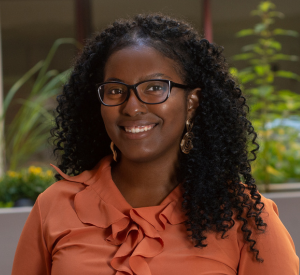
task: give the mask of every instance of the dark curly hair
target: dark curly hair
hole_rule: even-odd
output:
[[[51,130],[55,146],[54,152],[59,158],[59,169],[70,175],[76,175],[85,170],[90,170],[105,156],[111,153],[109,148],[110,140],[106,132],[102,118],[95,84],[103,81],[103,70],[108,57],[114,52],[123,48],[140,43],[154,48],[166,56],[176,61],[185,84],[192,88],[201,87],[201,102],[195,113],[193,132],[195,136],[193,143],[194,147],[188,155],[183,154],[180,158],[180,177],[183,182],[183,208],[187,217],[186,226],[190,236],[198,247],[205,247],[206,233],[212,231],[221,233],[223,239],[235,223],[234,219],[241,222],[241,229],[247,242],[257,261],[262,262],[255,241],[251,236],[255,230],[264,232],[266,225],[260,216],[264,206],[252,176],[250,162],[255,160],[259,146],[256,141],[257,135],[251,123],[247,118],[249,111],[245,98],[232,77],[228,72],[227,64],[222,54],[222,48],[201,38],[195,29],[187,23],[160,14],[136,15],[133,19],[117,21],[90,40],[77,58],[68,83],[64,87],[62,94],[57,97],[58,103],[56,121],[56,127]],[[255,149],[249,150],[249,143]],[[61,179],[58,173],[56,179]]]

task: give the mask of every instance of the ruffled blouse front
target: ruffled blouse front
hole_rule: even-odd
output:
[[[298,274],[298,259],[290,236],[279,219],[276,205],[270,200],[263,198],[267,211],[263,215],[264,220],[270,225],[267,233],[257,236],[260,254],[265,260],[264,265],[255,262],[244,241],[240,223],[236,222],[235,226],[229,231],[227,239],[221,239],[219,234],[207,233],[207,240],[208,246],[204,248],[196,248],[188,235],[184,222],[186,218],[181,208],[182,196],[179,185],[157,206],[134,208],[130,206],[114,183],[111,177],[111,156],[101,159],[99,164],[92,170],[73,177],[66,175],[54,167],[65,179],[54,184],[40,195],[28,218],[19,241],[14,263],[12,275],[22,274],[27,275],[45,274],[50,275],[97,275],[164,275],[168,274],[177,275],[187,274],[192,275],[214,275],[221,274],[228,275],[273,274]]]
[[[166,230],[166,223],[173,225],[179,224],[183,222],[185,218],[183,213],[180,208],[179,197],[180,199],[180,191],[179,186],[174,189],[160,205],[151,207],[133,208],[128,204],[112,180],[111,176],[110,165],[102,165],[95,177],[91,179],[85,182],[87,186],[84,190],[76,194],[74,201],[75,209],[79,219],[85,224],[89,224],[104,229],[109,229],[110,234],[105,239],[108,245],[115,245],[118,249],[109,264],[115,269],[117,275],[125,274],[152,275],[147,260],[156,256],[162,252],[164,248],[164,241],[159,232]],[[110,158],[103,161],[110,164]],[[94,178],[101,184],[94,184]]]

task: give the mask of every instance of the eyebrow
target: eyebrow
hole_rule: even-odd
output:
[[[112,81],[125,82],[122,80],[117,78],[111,77],[113,78],[107,78],[109,79],[105,80],[105,82]]]
[[[158,78],[162,78],[162,77],[164,78],[171,79],[171,77],[166,75],[162,73],[157,73],[149,75],[144,78],[145,80]]]
[[[162,73],[155,73],[153,74],[145,76],[147,77],[142,77],[138,82],[146,80],[149,80],[158,78],[165,79],[169,80],[172,79],[171,77],[166,75]],[[117,81],[126,83],[125,82],[125,81],[121,79],[113,77],[112,78],[108,78],[106,81],[106,82],[109,81]]]

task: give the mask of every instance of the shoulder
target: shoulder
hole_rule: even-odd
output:
[[[276,203],[272,200],[259,193],[261,197],[261,203],[263,204],[258,205],[258,208],[262,208],[260,216],[266,225],[264,231],[258,230],[257,229],[254,218],[248,218],[247,223],[252,232],[252,236],[259,239],[263,239],[264,241],[277,242],[271,236],[277,235],[281,235],[288,239],[291,243],[292,240],[289,234],[279,217],[279,211]],[[239,231],[244,223],[236,220],[239,225]],[[280,241],[280,238],[276,240]]]
[[[40,194],[40,200],[47,200],[62,196],[69,196],[78,192],[84,189],[85,185],[81,182],[73,181],[63,179],[54,183],[45,190],[45,191]]]
[[[261,202],[263,203],[263,207],[261,215],[260,215],[263,220],[267,223],[267,227],[271,222],[271,225],[275,223],[279,223],[282,224],[282,223],[279,218],[279,212],[278,208],[276,204],[273,200],[266,198],[264,195],[260,194],[261,196]]]
[[[82,183],[78,182],[74,182],[64,179],[54,183],[49,187],[45,191],[39,195],[38,199],[38,203],[42,216],[46,216],[50,212],[58,213],[63,210],[69,209],[73,209],[75,195],[87,187]]]
[[[265,241],[272,242],[272,245],[278,244],[278,250],[281,246],[283,250],[285,245],[290,247],[290,249],[295,250],[295,247],[292,239],[289,233],[284,225],[280,219],[278,207],[274,201],[265,197],[261,194],[261,200],[264,204],[264,208],[262,212],[261,216],[265,223],[267,224],[264,236]]]
[[[266,224],[265,230],[262,232],[252,229],[253,235],[250,237],[256,241],[256,247],[259,249],[261,257],[268,260],[266,261],[271,261],[272,256],[274,259],[278,257],[278,261],[282,257],[292,259],[296,257],[295,250],[295,246],[293,241],[289,233],[279,217],[279,212],[278,208],[276,204],[273,200],[267,198],[261,194],[261,201],[264,205],[262,212],[260,216]]]
[[[290,235],[281,220],[279,215],[280,211],[274,201],[270,199],[265,197],[264,195],[260,194],[261,196],[261,201],[264,205],[263,209],[262,210],[261,217],[267,225],[266,228],[266,234],[267,236],[271,234],[281,235],[281,236],[286,238],[286,240],[294,246],[293,242]],[[271,241],[275,241],[277,240],[273,240]]]
[[[273,200],[266,198],[264,195],[260,194],[261,198],[261,200],[264,204],[264,207],[265,211],[270,212],[277,215],[278,217],[279,213],[278,208],[276,204]]]
[[[283,274],[298,274],[299,266],[299,259],[296,254],[294,243],[289,233],[279,218],[278,208],[274,201],[265,197],[266,196],[261,195],[261,201],[264,205],[260,216],[266,224],[264,233],[254,229],[254,227],[251,228],[252,232],[250,239],[253,239],[252,244],[255,244],[255,248],[259,250],[259,257],[263,259],[264,263],[259,263],[253,259],[253,253],[249,253],[249,243],[244,243],[244,244],[240,253],[241,257],[239,267],[239,274],[247,275],[250,274],[272,274],[276,275]]]
[[[278,208],[276,204],[273,200],[266,198],[264,195],[260,194],[262,203],[256,207],[260,208],[262,207],[261,213],[259,216],[266,225],[267,226],[261,226],[259,231],[257,227],[258,221],[255,217],[251,217],[252,210],[250,210],[250,215],[248,212],[248,208],[245,208],[242,216],[243,220],[237,218],[237,213],[233,217],[235,225],[228,231],[228,235],[230,236],[232,240],[237,239],[240,249],[249,249],[249,245],[254,245],[257,250],[258,248],[261,252],[260,255],[265,253],[269,253],[271,249],[272,251],[281,250],[285,250],[294,253],[295,251],[295,247],[292,239],[289,233],[279,217],[279,212]],[[245,241],[246,234],[251,241]]]
[[[75,196],[80,192],[97,182],[99,178],[103,173],[106,168],[110,167],[112,156],[107,156],[100,160],[98,164],[91,170],[86,170],[79,174],[74,176],[70,176],[62,172],[57,166],[51,165],[64,179],[59,181],[53,184],[47,189],[39,195],[38,200],[38,205],[42,214],[42,218],[50,213],[55,216],[55,215],[70,214],[70,212],[75,212],[74,203]]]
[[[111,160],[107,157],[101,160],[92,170],[86,170],[79,174],[75,176],[70,176],[64,173],[57,167],[51,164],[51,165],[63,178],[63,179],[53,184],[42,193],[38,196],[38,202],[41,208],[41,210],[48,211],[49,209],[53,209],[65,207],[69,207],[74,205],[74,198],[77,193],[85,189],[89,185],[90,185],[89,181],[94,178],[97,178],[97,172],[101,173],[103,167],[107,167]]]

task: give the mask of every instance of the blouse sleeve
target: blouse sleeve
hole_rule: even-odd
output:
[[[12,275],[50,275],[51,271],[51,256],[47,249],[43,235],[42,226],[41,215],[39,205],[39,200],[38,198],[30,213],[21,234],[15,255],[12,271]]]
[[[263,218],[267,225],[265,233],[256,235],[255,237],[257,241],[256,247],[259,249],[259,255],[265,262],[260,263],[253,259],[253,252],[249,253],[249,245],[245,244],[241,251],[241,255],[238,275],[263,275],[267,274],[278,275],[299,275],[299,259],[296,254],[294,243],[291,237],[279,218],[277,205],[272,200],[264,198],[263,202],[264,202],[266,211],[265,212]]]

